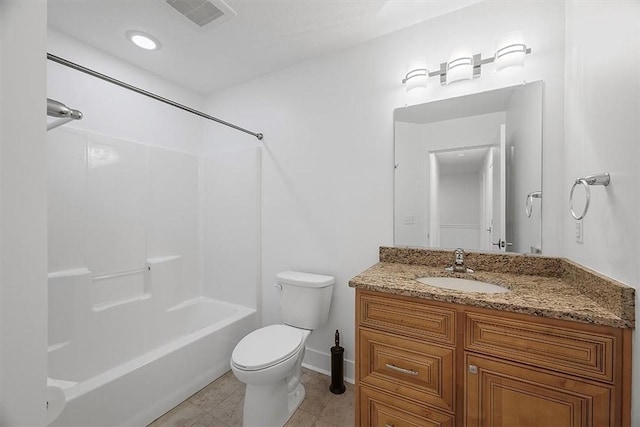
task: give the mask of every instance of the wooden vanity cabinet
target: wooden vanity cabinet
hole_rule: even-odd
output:
[[[439,426],[531,427],[548,426],[559,427],[608,426],[630,426],[631,330],[599,326],[438,302],[357,289],[356,312],[356,425],[364,427]]]

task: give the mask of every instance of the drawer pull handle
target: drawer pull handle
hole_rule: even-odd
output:
[[[418,371],[411,370],[409,369],[401,368],[392,364],[386,364],[386,367],[393,370],[406,374],[414,376],[420,375]]]
[[[385,427],[394,427],[394,424],[387,423],[386,422]]]

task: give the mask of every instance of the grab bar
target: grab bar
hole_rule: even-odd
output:
[[[143,273],[151,270],[151,266],[147,266],[140,269],[123,271],[119,272],[112,273],[92,276],[92,280],[95,281],[119,277]]]
[[[542,198],[542,192],[540,191],[535,191],[528,194],[526,199],[525,206],[525,213],[528,219],[529,218],[530,218],[532,214],[533,208],[533,199],[536,198]]]
[[[571,189],[569,198],[570,204],[570,210],[572,215],[575,220],[582,220],[586,215],[588,211],[590,202],[590,186],[597,185],[608,186],[610,183],[610,175],[607,171],[603,173],[592,175],[582,178],[576,179]],[[573,207],[573,196],[575,188],[580,183],[585,189],[586,197],[585,206],[581,215],[577,215]]]

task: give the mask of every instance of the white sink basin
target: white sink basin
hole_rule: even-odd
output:
[[[497,285],[485,282],[451,277],[422,277],[415,280],[430,286],[465,292],[488,293],[500,293],[509,292],[510,289]]]

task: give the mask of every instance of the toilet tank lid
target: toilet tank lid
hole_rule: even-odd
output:
[[[315,287],[322,288],[335,284],[335,278],[331,276],[300,272],[288,271],[284,271],[276,275],[278,283],[291,285]]]

